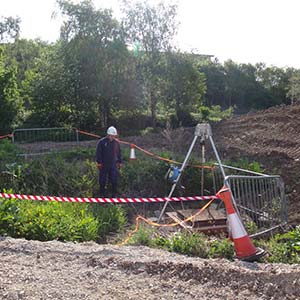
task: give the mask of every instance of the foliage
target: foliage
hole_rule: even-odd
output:
[[[209,243],[209,247],[208,256],[211,258],[222,258],[233,259],[234,255],[234,247],[232,242],[225,238],[224,238],[221,240],[217,239],[210,242]]]
[[[172,52],[167,55],[166,60],[167,58],[166,85],[164,95],[164,104],[167,111],[174,110],[176,118],[176,124],[173,119],[172,125],[173,127],[184,126],[190,126],[194,125],[188,119],[193,111],[195,113],[203,102],[204,96],[206,89],[205,78],[204,74],[199,71],[192,55],[184,54],[177,52]]]
[[[300,72],[298,71],[289,78],[289,82],[287,96],[288,97],[291,99],[291,103],[295,103],[300,101]]]
[[[268,241],[260,240],[256,242],[256,244],[269,252],[269,255],[265,257],[265,261],[273,263],[286,263],[291,264],[300,263],[300,230],[299,226],[294,229],[286,233],[282,234],[277,234]]]
[[[9,41],[7,40],[14,39],[14,40],[18,39],[20,30],[20,22],[21,22],[20,18],[6,17],[1,17],[0,20],[0,42]]]
[[[224,162],[224,164],[228,164],[234,167],[235,167],[251,171],[259,173],[264,173],[265,171],[266,170],[262,169],[260,163],[256,161],[249,161],[249,159],[244,158],[242,159],[238,159],[234,161],[227,162]]]
[[[86,205],[81,204],[52,202],[44,203],[7,199],[5,200],[1,200],[0,211],[0,233],[9,235],[13,237],[22,237],[28,239],[35,239],[43,241],[57,239],[63,241],[79,241],[96,240],[97,236],[98,222],[88,210]]]
[[[159,232],[150,227],[141,226],[137,232],[132,236],[130,240],[130,244],[161,248],[172,252],[176,252],[184,255],[200,257],[205,258],[222,258],[233,259],[234,255],[234,248],[232,242],[228,241],[226,238],[220,239],[209,240],[208,237],[200,233],[178,232],[168,237],[162,236]]]
[[[167,237],[151,227],[142,226],[130,239],[130,244],[161,248],[169,251],[191,256],[195,256],[205,258],[225,258],[231,260],[235,257],[234,244],[226,238],[216,238],[212,239],[202,234],[183,232],[177,232],[174,234]],[[267,251],[267,255],[260,259],[263,262],[277,263],[300,264],[300,229],[298,225],[295,229],[283,234],[278,234],[268,240],[252,240],[257,247],[260,247]]]
[[[97,220],[98,225],[97,230],[97,241],[102,241],[100,242],[106,241],[107,237],[110,233],[117,232],[121,230],[127,222],[126,212],[123,207],[117,205],[109,204],[104,206],[97,204],[90,204],[89,207],[89,211],[91,211],[93,215],[95,220]]]
[[[249,235],[254,234],[258,232],[258,228],[257,224],[253,221],[252,220],[248,220],[246,221],[245,222],[245,228],[247,232]]]
[[[153,236],[154,230],[151,228],[144,226],[140,226],[139,230],[133,235],[129,241],[129,244],[134,245],[139,245],[148,246],[150,247],[155,245],[155,243],[153,240]]]
[[[171,5],[160,2],[156,5],[150,3],[146,1],[142,1],[136,2],[124,0],[122,8],[125,16],[122,21],[127,40],[132,46],[138,44],[141,50],[139,54],[136,58],[137,81],[142,90],[142,94],[148,106],[148,109],[151,114],[152,122],[152,126],[156,128],[156,122],[157,106],[159,99],[163,97],[163,92],[166,85],[166,80],[164,76],[166,65],[165,55],[171,50],[171,43],[177,29],[176,19],[177,9],[177,5]]]
[[[69,0],[58,0],[57,3],[63,19],[60,39],[55,43],[50,44],[40,40],[18,39],[21,19],[9,17],[0,19],[0,38],[2,42],[0,49],[0,134],[5,134],[17,127],[48,127],[65,126],[92,130],[103,130],[112,123],[123,129],[123,135],[136,134],[147,127],[164,128],[169,122],[173,128],[180,126],[193,126],[198,122],[205,121],[214,122],[230,117],[233,113],[243,113],[276,105],[298,102],[299,69],[270,67],[261,62],[255,65],[236,63],[230,60],[223,63],[200,54],[177,52],[173,46],[173,39],[177,31],[177,5],[160,1],[155,5],[143,0],[138,2],[122,0],[124,17],[121,21],[114,18],[111,10],[95,8],[91,0],[87,0],[75,3]]]
[[[179,233],[174,235],[170,242],[170,249],[175,252],[182,254],[193,256],[197,256],[199,257],[206,258],[208,254],[207,242],[206,241],[204,235],[195,233],[192,233],[192,234],[184,232],[185,233]]]
[[[201,106],[199,109],[199,113],[196,113],[192,114],[194,118],[197,122],[210,122],[210,123],[214,122],[218,122],[224,119],[228,119],[233,116],[233,114],[234,108],[232,107],[222,110],[220,105],[214,105],[210,107],[205,106]]]
[[[165,163],[148,157],[138,152],[139,158],[135,161],[130,161],[126,162],[129,156],[129,150],[124,152],[125,164],[124,168],[120,170],[120,191],[125,194],[135,196],[142,196],[146,194],[150,196],[157,195],[162,195],[166,194],[169,188],[168,184],[161,184],[164,176],[168,169],[168,165]]]
[[[4,52],[1,45],[0,47],[0,129],[0,134],[6,134],[10,131],[13,126],[17,124],[19,117],[22,111],[22,101],[19,94],[20,93],[19,88],[17,82],[17,69],[16,62],[12,61],[9,65],[7,62],[7,57]]]
[[[18,152],[18,150],[15,145],[11,141],[7,139],[2,139],[4,140],[0,140],[0,165],[3,163],[9,163],[14,161]]]
[[[43,241],[57,239],[63,241],[85,241],[90,240],[103,241],[109,233],[118,231],[123,227],[126,222],[126,218],[124,210],[120,207],[114,206],[102,206],[98,204],[61,203],[55,202],[35,202],[10,199],[0,199],[0,234],[6,234],[15,237],[21,237],[29,239],[35,239]]]
[[[84,1],[78,4],[74,4],[69,1],[62,0],[58,1],[65,22],[61,28],[61,48],[60,52],[63,62],[63,68],[67,78],[71,80],[71,85],[70,93],[65,99],[72,105],[74,122],[82,128],[86,128],[99,122],[102,127],[107,126],[110,121],[112,109],[118,106],[120,98],[131,95],[127,90],[128,79],[131,77],[131,63],[126,64],[130,58],[119,22],[112,17],[112,12],[106,9],[102,10],[96,10],[91,1]]]

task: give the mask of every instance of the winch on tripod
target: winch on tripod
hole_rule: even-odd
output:
[[[165,176],[165,180],[166,179],[172,183],[175,183],[176,182],[178,177],[180,173],[180,171],[179,167],[174,165],[170,165],[170,167],[167,172]]]

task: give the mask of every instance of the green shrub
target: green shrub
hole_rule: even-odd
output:
[[[228,240],[228,239],[225,238],[221,240],[214,240],[209,243],[209,249],[208,256],[211,258],[222,258],[233,259],[234,255],[234,248],[233,243]]]
[[[96,219],[98,223],[97,236],[97,240],[101,241],[106,240],[107,235],[112,232],[116,232],[122,229],[127,222],[126,215],[124,208],[119,205],[108,204],[104,206],[99,204],[90,204],[90,210],[93,214],[94,218]]]
[[[39,202],[24,200],[4,199],[0,199],[1,203],[0,208],[0,234],[5,234],[14,237],[22,237],[28,239],[34,239],[43,241],[56,239],[63,241],[76,241],[103,240],[108,233],[119,230],[126,222],[124,210],[120,207],[114,206],[99,206],[96,209],[96,204],[92,206],[88,204],[80,203]]]
[[[120,180],[119,191],[124,194],[133,196],[135,195],[142,196],[165,195],[170,188],[170,184],[166,181],[162,184],[165,175],[168,169],[168,165],[164,162],[153,159],[146,156],[140,152],[136,153],[139,158],[135,161],[127,161],[129,155],[129,151],[127,156],[125,152],[125,165],[120,171]]]
[[[192,115],[197,122],[209,121],[210,122],[218,122],[224,119],[228,119],[228,118],[232,117],[234,109],[233,107],[229,107],[228,109],[222,110],[221,106],[217,105],[212,105],[211,107],[203,106],[200,107],[198,113],[193,113]]]
[[[33,202],[26,200],[3,199],[5,200],[1,200],[0,211],[0,233],[9,235],[13,237],[22,237],[28,239],[34,239],[43,241],[55,239],[65,241],[80,241],[95,240],[97,237],[98,222],[88,210],[86,204],[49,202],[45,203],[41,202]]]
[[[205,258],[208,256],[208,248],[206,239],[204,235],[203,234],[195,233],[189,233],[186,232],[182,233],[178,233],[174,235],[170,241],[170,249],[175,252],[191,256],[195,256]]]
[[[156,236],[153,242],[156,247],[171,251],[171,241],[168,239],[160,235]]]
[[[255,245],[262,248],[267,251],[267,255],[263,257],[263,261],[273,263],[284,263],[291,264],[300,263],[300,229],[298,225],[295,229],[283,234],[277,234],[273,237],[268,240],[254,240]]]
[[[258,228],[257,224],[253,221],[252,221],[249,220],[245,222],[245,227],[247,228],[245,228],[248,234],[250,235],[258,232]]]
[[[136,233],[132,236],[129,242],[129,244],[136,245],[141,245],[148,246],[150,247],[155,245],[152,238],[154,231],[155,230],[149,227],[141,226],[140,226]]]
[[[15,144],[13,144],[10,140],[4,139],[5,140],[0,140],[0,162],[8,163],[15,159],[18,152],[18,150]]]

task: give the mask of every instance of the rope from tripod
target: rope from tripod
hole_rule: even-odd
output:
[[[211,205],[210,204],[216,199],[211,199],[208,203],[203,206],[197,213],[181,221],[173,223],[167,224],[160,224],[152,221],[140,215],[136,217],[136,222],[135,229],[130,232],[126,239],[122,242],[118,244],[118,246],[122,246],[126,244],[133,235],[138,231],[140,223],[140,220],[152,226],[159,227],[174,227],[182,223],[186,223],[186,222],[190,221],[200,214],[207,208]]]
[[[132,143],[117,139],[118,140],[120,144],[129,145],[127,146],[133,147],[139,150],[147,155],[166,162],[175,164],[180,165],[182,165],[182,163],[171,159],[165,158],[153,153],[138,146]],[[187,164],[187,166],[197,168],[203,169],[207,169],[214,170],[215,166],[213,165],[209,166],[199,165],[193,165]],[[76,129],[77,132],[82,134],[97,138],[101,138],[100,136],[95,134],[86,132],[78,129]]]

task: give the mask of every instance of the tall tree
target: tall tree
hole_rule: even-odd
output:
[[[186,122],[185,117],[190,119],[190,113],[198,111],[199,107],[203,104],[204,96],[206,90],[205,75],[199,71],[198,65],[194,60],[191,54],[173,52],[166,57],[167,61],[166,87],[165,102],[166,107],[173,109],[174,108],[178,123],[186,126],[188,122]]]
[[[291,99],[291,103],[293,104],[297,102],[300,102],[300,73],[299,69],[296,73],[295,71],[294,74],[290,77],[289,82],[287,94],[287,97]]]
[[[20,18],[6,17],[1,17],[0,20],[0,41],[3,42],[7,42],[11,40],[11,39],[16,40],[19,38],[20,28],[20,24],[21,20]]]
[[[163,63],[164,63],[163,56],[172,49],[172,40],[177,30],[177,23],[176,19],[177,11],[177,6],[173,4],[165,4],[161,1],[156,5],[152,5],[146,0],[134,2],[123,0],[123,11],[125,15],[123,22],[124,29],[127,34],[127,40],[132,47],[138,45],[139,49],[139,54],[137,57],[137,68],[139,72],[139,77],[144,96],[147,101],[152,120],[152,125],[156,127],[156,113],[158,101],[162,94],[163,84],[162,77],[164,68]]]
[[[283,103],[288,104],[289,102],[286,94],[287,90],[287,87],[289,83],[289,78],[292,76],[293,70],[290,69],[280,68],[273,66],[267,66],[263,63],[259,63],[255,65],[256,69],[256,75],[257,79],[265,89],[267,93],[267,97],[263,101],[263,105],[259,108],[264,108]]]
[[[22,103],[21,99],[19,95],[19,91],[17,81],[17,70],[16,63],[10,62],[8,65],[7,60],[4,54],[3,48],[4,47],[0,46],[0,129],[0,133],[6,133],[18,124],[20,115],[22,112]]]
[[[64,64],[67,72],[73,79],[73,87],[74,94],[72,97],[74,108],[76,112],[76,119],[78,126],[88,126],[89,120],[95,121],[99,119],[101,126],[106,126],[110,118],[112,108],[120,98],[121,87],[124,82],[122,77],[126,68],[126,61],[128,53],[119,23],[113,18],[111,10],[96,10],[91,1],[86,0],[78,4],[74,4],[69,1],[63,0],[58,1],[65,20],[61,30],[61,39],[64,56]]]
[[[66,71],[64,67],[62,53],[60,44],[49,46],[43,50],[40,57],[36,59],[34,68],[27,70],[25,79],[23,82],[23,88],[30,100],[30,107],[32,112],[27,121],[28,126],[32,126],[35,124],[39,124],[39,126],[57,126],[72,125],[72,106],[69,100],[72,98],[72,79]]]
[[[206,60],[199,65],[199,71],[204,73],[206,80],[206,84],[207,88],[205,96],[205,104],[209,106],[215,105],[219,105],[224,108],[227,107],[225,100],[225,71],[223,65],[216,60],[212,62]]]

